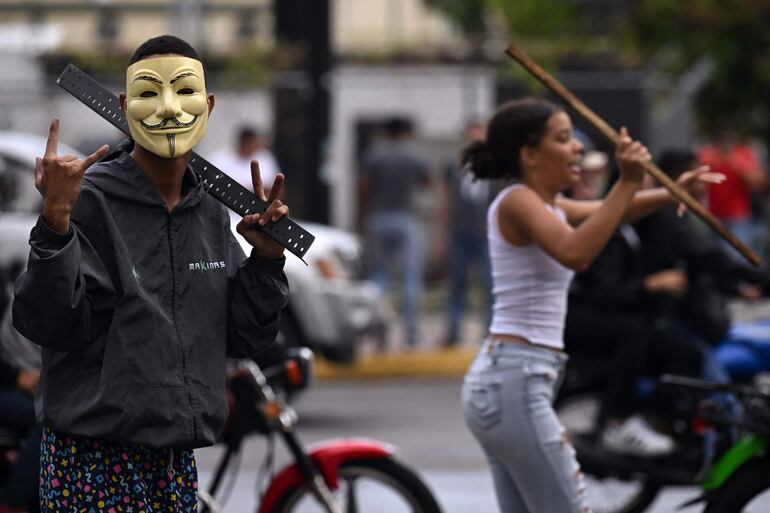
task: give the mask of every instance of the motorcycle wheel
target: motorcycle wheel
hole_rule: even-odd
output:
[[[592,453],[601,449],[597,447],[599,443],[601,396],[597,393],[586,390],[563,394],[559,398],[554,407],[559,418],[577,452],[577,457],[585,476],[588,497],[587,502],[594,513],[640,513],[646,510],[658,494],[659,486],[652,482],[649,477],[641,473],[613,472],[613,468],[605,468],[591,457]]]
[[[758,513],[767,512],[770,504],[770,458],[763,458],[747,463],[728,479],[726,483],[709,497],[704,513]]]
[[[402,512],[423,513],[440,513],[441,511],[432,494],[419,477],[403,465],[390,459],[362,459],[345,462],[338,469],[339,488],[333,491],[333,495],[344,511],[359,511],[369,513],[398,513]],[[278,502],[274,513],[325,513],[325,509],[319,504],[308,487],[303,485],[288,490]]]

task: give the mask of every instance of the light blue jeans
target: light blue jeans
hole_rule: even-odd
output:
[[[458,233],[453,236],[451,245],[450,261],[451,281],[449,307],[449,321],[448,338],[456,342],[460,335],[461,323],[465,309],[468,286],[468,269],[475,261],[479,268],[485,293],[484,302],[484,321],[488,327],[491,320],[492,293],[491,272],[487,240],[484,234],[470,234]]]
[[[483,448],[491,468],[500,509],[504,513],[587,513],[585,483],[573,450],[552,406],[553,399],[563,376],[566,354],[539,347],[487,340],[465,376],[462,393],[463,410],[468,426]]]
[[[419,220],[411,213],[391,212],[374,213],[368,222],[368,243],[372,258],[372,271],[371,278],[385,294],[390,293],[390,284],[397,279],[402,280],[403,300],[402,312],[408,344],[413,346],[417,341],[420,303],[422,292],[422,285],[424,238]]]

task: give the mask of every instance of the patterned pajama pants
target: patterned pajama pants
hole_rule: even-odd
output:
[[[158,449],[145,446],[116,443],[86,437],[61,434],[46,428],[43,433],[41,448],[41,477],[40,486],[41,512],[98,513],[192,513],[197,511],[197,472],[192,449]]]

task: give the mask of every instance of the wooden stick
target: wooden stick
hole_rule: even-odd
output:
[[[595,127],[616,146],[619,140],[619,134],[601,118],[576,97],[564,86],[532,60],[512,43],[507,50],[508,55],[520,64],[536,78],[551,90]],[[677,199],[683,203],[745,257],[752,264],[758,268],[760,264],[760,257],[749,248],[687,192],[662,171],[654,163],[650,162],[645,165],[645,171],[651,175]]]

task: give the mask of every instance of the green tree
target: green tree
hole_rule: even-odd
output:
[[[424,0],[427,5],[444,11],[457,26],[466,34],[475,34],[483,32],[485,12],[490,11],[495,11],[502,15],[512,35],[527,36],[539,36],[548,37],[569,32],[572,26],[570,22],[575,11],[575,7],[569,2],[562,0]]]
[[[663,47],[673,51],[678,57],[677,62],[682,68],[703,55],[709,56],[716,65],[714,74],[699,93],[696,103],[702,124],[707,131],[726,121],[745,133],[762,134],[770,141],[770,94],[770,30],[767,22],[770,18],[770,0],[648,0],[636,2],[632,15],[628,19],[629,41],[633,47],[644,54],[650,55]]]
[[[588,9],[586,4],[565,0],[425,0],[427,4],[444,10],[466,34],[476,34],[484,28],[484,12],[496,12],[504,19],[511,38],[547,69],[555,69],[566,55],[614,55],[617,60],[630,66],[644,62],[664,48],[668,55],[676,55],[670,72],[681,72],[703,55],[708,56],[716,64],[714,74],[698,94],[697,107],[702,126],[707,130],[727,120],[744,133],[761,134],[770,142],[770,27],[770,0],[625,0],[625,7],[616,12],[626,13],[624,19],[612,18],[602,19],[602,9]]]
[[[512,37],[527,38],[533,37],[547,39],[564,38],[574,33],[576,27],[572,22],[576,13],[576,8],[572,3],[561,0],[485,0],[489,7],[497,10],[503,15]]]
[[[427,5],[444,11],[453,22],[473,41],[481,42],[486,29],[485,22],[489,15],[496,16],[503,21],[511,41],[516,43],[545,68],[554,69],[565,55],[578,53],[585,55],[604,53],[616,46],[612,40],[610,30],[596,30],[596,25],[605,26],[602,20],[595,20],[590,10],[581,8],[574,2],[563,0],[424,0]],[[537,82],[519,67],[506,65],[501,68],[502,74],[513,74],[534,88],[539,89]]]
[[[425,0],[425,4],[431,7],[444,11],[456,26],[460,28],[465,35],[469,36],[475,36],[484,32],[484,20],[485,0]]]

